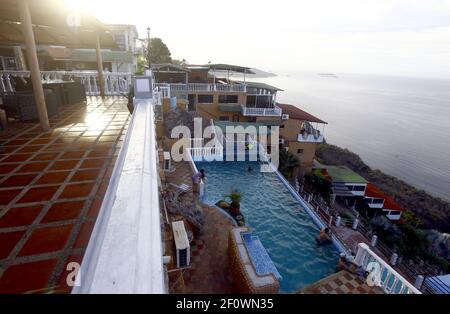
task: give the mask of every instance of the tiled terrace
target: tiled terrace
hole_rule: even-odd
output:
[[[58,117],[50,119],[51,131],[43,132],[37,123],[25,124],[18,123],[6,125],[7,129],[0,133],[0,142],[4,147],[4,152],[0,153],[0,293],[46,292],[48,290],[55,292],[69,292],[66,282],[66,265],[70,262],[81,262],[86,247],[111,176],[112,170],[128,125],[129,115],[124,98],[102,98],[90,97],[86,104],[77,104],[61,110]]]
[[[191,267],[183,271],[180,278],[181,271],[177,271],[170,273],[170,293],[200,293],[204,294],[211,293],[235,293],[228,260],[228,233],[233,226],[230,220],[223,215],[217,208],[209,206],[205,204],[201,204],[205,217],[205,227],[201,235],[195,237],[191,244]],[[192,186],[191,175],[192,177],[192,170],[187,162],[174,163],[175,171],[167,175],[167,181],[172,183],[179,184],[184,183]],[[193,203],[197,202],[197,195],[189,192],[183,196],[183,202],[188,203]],[[170,246],[173,241],[166,243]]]
[[[384,294],[381,288],[377,287],[370,287],[360,278],[356,275],[349,272],[345,270],[339,272],[329,276],[306,287],[298,292],[300,294]]]

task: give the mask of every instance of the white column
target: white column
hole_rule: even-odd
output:
[[[341,221],[341,217],[339,216],[337,216],[337,218],[335,222],[335,226],[338,227],[340,226]]]
[[[101,52],[100,42],[100,38],[98,32],[96,35],[96,52],[98,71],[98,77],[100,92],[101,97],[105,97],[105,82],[103,72],[103,64]]]
[[[393,266],[395,266],[397,262],[398,258],[398,254],[397,253],[393,253],[390,260],[390,264]]]
[[[34,95],[41,128],[45,131],[50,129],[47,110],[45,100],[38,61],[34,35],[32,25],[31,17],[28,5],[28,0],[18,0],[22,30],[24,34],[28,61],[29,65],[31,78],[33,86],[33,91]]]
[[[373,235],[371,239],[371,243],[369,244],[373,247],[376,246],[377,240],[377,236],[375,235]]]
[[[358,266],[362,266],[366,257],[367,253],[368,254],[366,249],[367,247],[367,245],[363,243],[359,243],[358,246],[358,248],[354,261]]]
[[[358,224],[359,224],[359,220],[360,219],[356,218],[353,223],[352,228],[353,230],[357,230]]]
[[[419,289],[421,288],[424,281],[424,277],[422,275],[418,275],[414,284],[415,288]]]

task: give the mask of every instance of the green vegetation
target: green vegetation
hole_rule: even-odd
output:
[[[288,179],[291,179],[293,174],[294,169],[299,166],[299,162],[297,157],[291,153],[283,149],[279,151],[279,170],[282,175]]]
[[[359,156],[348,150],[327,144],[323,144],[318,147],[316,154],[319,161],[325,164],[334,165],[344,165],[356,172],[364,178],[377,186],[391,196],[403,207],[407,209],[402,215],[401,221],[395,224],[383,216],[378,216],[370,220],[370,227],[383,243],[396,251],[404,257],[415,260],[419,258],[439,267],[446,272],[450,270],[448,259],[448,248],[438,239],[430,239],[436,231],[430,229],[436,229],[442,232],[448,233],[450,229],[450,204],[438,198],[432,197],[424,191],[415,188],[401,180],[385,174],[378,170],[373,170],[363,162]],[[440,246],[440,250],[431,250],[436,244]]]
[[[327,144],[323,144],[318,147],[316,154],[319,161],[325,164],[336,165],[344,165],[356,172],[363,177],[377,186],[384,191],[403,207],[407,209],[423,222],[423,228],[435,229],[446,233],[450,233],[450,204],[439,198],[434,197],[422,190],[417,189],[409,184],[399,179],[385,174],[379,170],[373,170],[363,162],[359,156],[349,150],[340,148],[336,146]]]
[[[150,43],[150,64],[170,63],[172,62],[171,53],[168,47],[162,40],[163,39],[158,38],[154,37],[156,38],[151,38]],[[148,65],[148,40],[145,40],[144,45],[144,56],[145,54],[147,60],[147,64],[145,65]]]
[[[233,190],[230,194],[224,196],[225,198],[230,200],[230,208],[231,214],[235,217],[240,214],[240,203],[242,198],[242,194],[238,191],[237,190]]]

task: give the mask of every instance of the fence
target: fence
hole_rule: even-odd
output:
[[[87,95],[92,96],[100,95],[100,91],[98,75],[98,71],[41,71],[41,78],[43,83],[61,82],[64,80],[78,80],[83,84]],[[131,81],[131,73],[111,72],[104,72],[104,79],[105,95],[117,95],[126,94],[130,91]],[[14,78],[18,78],[25,79],[30,77],[30,71],[0,71],[0,92],[14,92],[15,90]]]
[[[421,289],[425,293],[436,293],[434,288],[438,288],[442,291],[448,291],[450,288],[438,279],[434,280],[432,288],[425,279],[432,276],[434,277],[440,274],[439,270],[434,267],[423,262],[424,261],[415,262],[411,260],[405,260],[395,251],[379,240],[377,236],[358,218],[353,219],[343,218],[338,215],[333,215],[328,207],[321,197],[305,192],[301,186],[300,188],[297,181],[296,186],[300,196],[305,199],[325,224],[329,226],[344,226],[357,231],[367,239],[373,249],[381,253],[381,257],[388,263],[395,268],[410,282],[415,284],[417,288]],[[352,252],[357,248],[351,248]]]
[[[410,283],[401,275],[370,249],[368,245],[364,243],[359,243],[357,253],[355,259],[355,263],[360,266],[369,271],[370,273],[368,278],[372,279],[374,284],[381,287],[385,293],[392,294],[422,294],[419,290]]]

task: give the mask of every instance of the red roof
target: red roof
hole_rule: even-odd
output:
[[[394,210],[402,212],[406,210],[403,208],[398,204],[391,198],[389,197],[385,197],[385,199],[383,209],[390,210]]]
[[[405,211],[405,209],[403,208],[398,204],[391,198],[390,197],[385,195],[380,189],[371,183],[368,183],[367,186],[365,193],[365,197],[382,198],[384,199],[384,202],[383,209],[390,210]]]
[[[289,117],[295,119],[304,121],[322,123],[326,124],[328,123],[324,121],[302,110],[295,106],[287,104],[278,104],[280,103],[276,104],[282,109],[282,113],[285,114],[289,114]]]
[[[386,195],[378,188],[374,185],[370,183],[368,183],[365,191],[365,195],[366,197],[379,198],[386,198]]]

